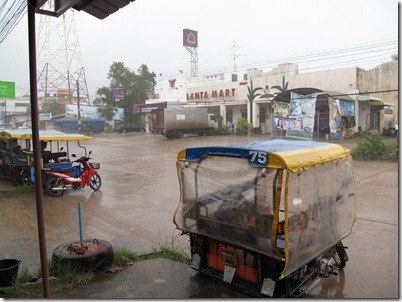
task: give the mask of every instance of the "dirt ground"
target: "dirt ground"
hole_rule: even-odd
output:
[[[88,141],[84,145],[93,152],[94,161],[101,163],[102,189],[95,193],[89,188],[69,192],[61,197],[53,198],[44,193],[43,202],[45,221],[47,256],[51,256],[53,250],[62,243],[79,239],[78,215],[77,208],[81,202],[83,214],[83,232],[85,238],[96,238],[110,241],[116,247],[124,247],[141,254],[151,252],[153,248],[164,245],[187,246],[186,236],[180,236],[172,221],[173,214],[179,202],[179,192],[175,162],[179,151],[188,147],[267,140],[271,138],[266,136],[239,137],[233,136],[217,137],[188,137],[178,140],[166,140],[161,136],[157,136],[150,134],[129,133],[125,134],[108,134],[96,135],[92,141]],[[398,242],[399,218],[399,167],[398,163],[375,161],[354,161],[357,199],[357,220],[351,235],[344,240],[350,260],[343,273],[323,280],[312,292],[315,297],[326,298],[399,298],[399,247]],[[40,266],[35,194],[31,193],[19,194],[15,193],[15,186],[7,180],[0,179],[0,204],[2,216],[0,223],[2,234],[0,238],[0,258],[15,258],[21,260],[21,267],[35,272]],[[82,150],[75,146],[70,146],[70,152],[81,154]],[[354,148],[353,144],[339,142],[349,148]]]

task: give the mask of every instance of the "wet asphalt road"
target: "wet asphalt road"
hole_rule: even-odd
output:
[[[177,153],[184,148],[204,145],[217,145],[271,139],[266,136],[240,137],[231,136],[223,137],[186,137],[180,140],[166,140],[161,136],[137,133],[105,134],[94,136],[94,140],[82,144],[92,151],[93,161],[101,163],[100,174],[102,178],[102,191],[94,192],[89,188],[69,192],[61,197],[51,197],[44,193],[43,200],[48,258],[56,247],[62,243],[79,239],[78,214],[77,206],[80,201],[82,208],[84,238],[96,238],[110,241],[114,247],[124,247],[140,254],[148,253],[163,245],[187,247],[187,236],[180,236],[172,221],[173,214],[179,202],[179,192],[175,162]],[[323,280],[312,292],[315,297],[328,298],[399,298],[398,254],[398,164],[382,162],[355,162],[355,176],[357,195],[357,221],[353,233],[343,242],[348,247],[349,261],[343,273]],[[12,185],[6,180],[0,180],[3,184],[0,188],[1,219],[0,258],[16,258],[22,261],[20,269],[28,268],[33,273],[40,267],[35,198],[35,194],[14,194],[1,189],[5,184]],[[70,144],[70,151],[78,155],[83,153],[75,144]]]

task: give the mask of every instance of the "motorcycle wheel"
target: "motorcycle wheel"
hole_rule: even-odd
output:
[[[90,185],[91,189],[95,190],[93,191],[98,191],[101,187],[102,182],[101,179],[100,175],[99,174],[95,174],[91,177],[90,181]]]
[[[343,269],[346,265],[346,261],[348,261],[348,257],[345,249],[342,243],[343,242],[341,242],[336,245],[336,250],[333,255],[333,259],[336,263],[339,269]]]
[[[28,173],[28,171],[23,171],[20,175],[20,182],[22,185],[31,187],[35,185],[34,184],[30,179]]]
[[[63,179],[54,177],[55,176],[49,176],[46,182],[46,187],[45,185],[46,190],[51,196],[56,197],[62,195],[64,192],[64,190],[55,190],[56,183],[57,181],[57,187],[62,188],[64,187],[65,183]]]

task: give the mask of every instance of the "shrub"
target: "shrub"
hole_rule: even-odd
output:
[[[386,145],[383,140],[381,133],[367,131],[363,131],[360,135],[357,146],[354,150],[353,148],[352,154],[355,159],[365,160],[369,160],[378,159],[382,158],[385,153],[387,149]]]
[[[242,118],[238,118],[236,124],[236,134],[239,135],[247,135],[248,129],[248,122],[246,118],[240,117]]]
[[[218,126],[216,130],[219,135],[226,135],[230,134],[230,129],[225,125],[224,125],[223,121],[223,117],[221,115],[217,114],[216,116],[217,118]]]
[[[93,134],[93,128],[94,128],[93,124],[87,123],[85,128],[85,132],[88,136],[89,135]]]

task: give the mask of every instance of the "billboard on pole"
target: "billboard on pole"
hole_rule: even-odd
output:
[[[198,35],[197,31],[192,30],[188,29],[183,29],[183,46],[192,47],[198,47]]]
[[[6,98],[11,99],[15,99],[15,82],[10,82],[0,81],[0,99],[4,99]]]
[[[115,88],[113,91],[113,95],[115,103],[116,102],[123,101],[124,103],[125,99],[125,89],[123,88]]]

